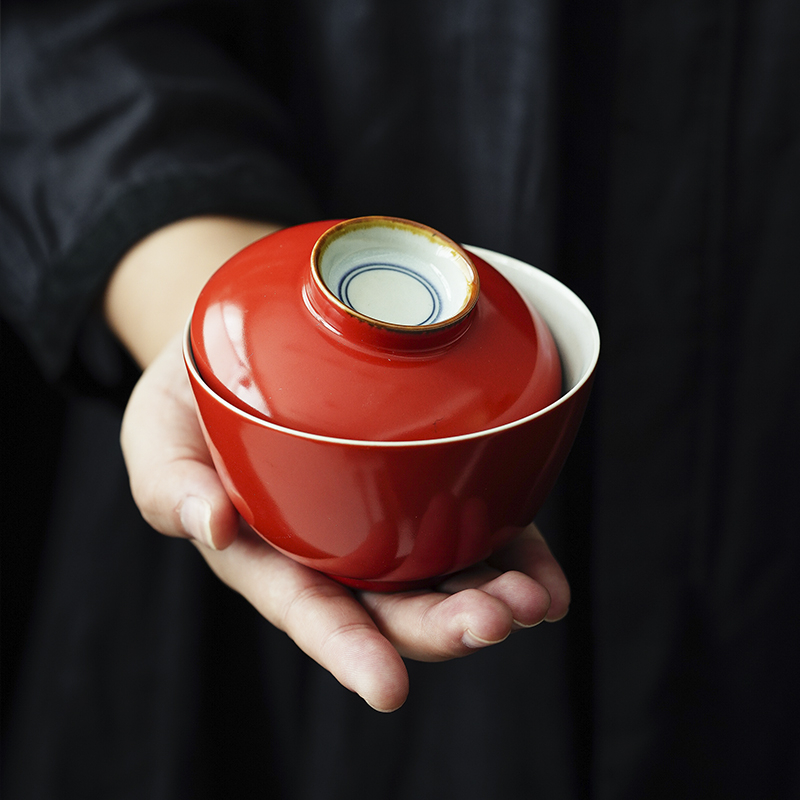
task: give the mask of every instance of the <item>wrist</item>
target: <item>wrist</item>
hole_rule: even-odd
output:
[[[173,223],[152,233],[136,245],[120,260],[107,285],[103,299],[103,309],[108,324],[142,368],[147,366],[186,322],[198,294],[212,273],[235,253],[254,241],[278,229],[275,224],[224,217],[208,216],[190,218]]]

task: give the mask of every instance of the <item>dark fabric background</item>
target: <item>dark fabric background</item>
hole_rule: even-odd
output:
[[[408,3],[401,9],[368,2],[269,4],[115,3],[6,4],[4,31],[0,247],[3,315],[59,389],[43,384],[9,332],[3,336],[4,452],[15,469],[3,539],[3,774],[9,797],[310,797],[792,798],[800,795],[800,634],[794,602],[800,556],[796,510],[800,318],[795,309],[800,283],[800,12],[790,0],[581,3],[530,2]],[[571,578],[574,600],[566,622],[515,636],[500,648],[445,665],[410,664],[413,692],[405,708],[385,718],[364,707],[207,574],[193,550],[148,531],[131,501],[117,443],[120,412],[133,374],[90,310],[109,270],[131,242],[171,219],[208,210],[293,221],[320,216],[393,213],[430,223],[455,239],[511,253],[557,275],[586,300],[602,327],[601,363],[587,419],[554,495],[539,520]],[[29,403],[7,388],[13,379],[33,394]]]

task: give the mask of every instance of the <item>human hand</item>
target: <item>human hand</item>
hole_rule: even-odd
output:
[[[134,498],[145,519],[162,534],[190,537],[214,572],[343,684],[379,711],[392,711],[404,703],[409,687],[403,657],[432,662],[460,657],[505,639],[512,631],[563,617],[570,603],[567,580],[535,526],[525,529],[520,536],[486,563],[446,579],[436,590],[395,593],[353,592],[325,576],[290,559],[264,542],[240,520],[216,473],[202,435],[181,354],[180,337],[175,337],[144,372],[130,399],[123,422],[122,443]]]
[[[386,594],[355,592],[288,558],[261,540],[240,520],[219,479],[202,436],[182,358],[180,331],[203,284],[219,265],[250,242],[277,229],[275,224],[219,217],[185,219],[161,229],[139,243],[123,258],[105,290],[104,308],[109,324],[144,370],[128,404],[122,427],[122,443],[134,498],[146,521],[164,534],[191,538],[216,575],[252,603],[265,618],[286,633],[308,654],[372,706],[385,712],[400,707],[408,694],[408,678],[402,658],[433,661],[460,657],[505,639],[512,631],[565,615],[569,602],[569,587],[563,574],[538,531],[531,526],[487,563],[447,579],[436,590]]]

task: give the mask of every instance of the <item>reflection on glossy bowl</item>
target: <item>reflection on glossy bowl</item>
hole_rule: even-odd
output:
[[[244,520],[268,542],[291,557],[350,586],[388,591],[435,584],[444,576],[485,559],[531,521],[552,488],[570,450],[586,406],[599,352],[599,333],[589,310],[571,291],[547,274],[509,257],[478,248],[468,248],[494,266],[543,317],[555,339],[561,360],[564,391],[558,400],[537,413],[496,428],[447,438],[412,441],[359,441],[298,432],[245,412],[216,394],[201,377],[192,357],[188,325],[184,345],[185,359],[204,434],[222,482]]]

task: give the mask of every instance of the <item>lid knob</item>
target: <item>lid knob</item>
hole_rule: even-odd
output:
[[[365,323],[373,330],[370,337],[374,342],[376,330],[382,334],[383,344],[393,347],[410,347],[440,345],[459,337],[464,331],[479,294],[479,276],[467,253],[453,241],[425,225],[391,217],[363,217],[345,221],[333,226],[318,239],[311,252],[311,279],[306,291],[313,312],[338,332],[352,331],[352,322]]]

